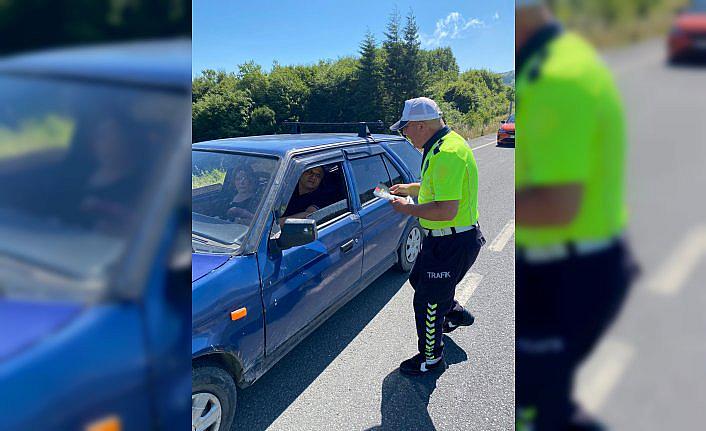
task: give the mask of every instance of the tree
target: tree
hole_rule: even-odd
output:
[[[425,71],[422,56],[420,52],[420,45],[418,33],[418,27],[414,16],[411,10],[407,16],[407,22],[403,31],[403,41],[402,60],[400,72],[402,72],[401,81],[402,94],[403,99],[407,99],[420,96],[425,95],[427,89]]]
[[[280,123],[285,120],[300,120],[305,112],[305,107],[310,90],[294,67],[275,65],[268,76],[267,105],[274,110],[276,122]]]
[[[267,74],[263,72],[262,67],[251,61],[238,65],[238,71],[237,75],[238,81],[237,88],[246,92],[256,106],[266,105],[269,102],[267,98],[269,89],[269,83]]]
[[[234,90],[226,92],[210,92],[192,105],[192,140],[195,142],[230,137],[245,136],[249,121],[249,113],[252,106],[252,102],[243,91]]]
[[[452,81],[457,79],[459,74],[459,67],[450,47],[442,47],[431,50],[421,51],[422,56],[422,60],[428,74],[429,79],[436,82],[441,81]]]
[[[4,36],[0,48],[0,55],[18,51],[44,49],[56,46],[65,46],[86,43],[112,42],[122,40],[168,37],[180,35],[187,36],[191,34],[191,3],[186,0],[139,0],[117,1],[75,0],[0,0],[0,27]]]
[[[357,65],[355,87],[355,91],[353,95],[353,99],[355,107],[355,117],[361,121],[374,121],[384,118],[383,101],[384,91],[382,70],[383,66],[373,34],[368,29],[364,41],[361,43],[359,52],[361,57]]]
[[[248,134],[256,135],[271,134],[275,132],[276,123],[275,120],[275,112],[270,108],[266,106],[259,106],[253,110],[250,120],[248,131]]]
[[[402,108],[405,99],[404,94],[404,85],[405,74],[403,69],[404,57],[404,46],[400,36],[400,16],[398,10],[395,8],[392,13],[389,20],[384,34],[386,38],[383,43],[384,59],[384,84],[385,94],[383,99],[385,108],[385,122],[390,123],[396,121]]]

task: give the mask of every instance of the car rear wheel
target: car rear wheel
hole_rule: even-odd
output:
[[[236,410],[237,392],[236,387],[232,377],[224,369],[214,366],[200,366],[192,369],[192,431],[230,431]]]
[[[398,269],[404,272],[408,272],[412,269],[421,249],[421,246],[423,237],[419,223],[415,223],[406,229],[403,239],[398,251],[398,263],[397,265]]]

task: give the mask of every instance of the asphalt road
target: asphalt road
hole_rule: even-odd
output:
[[[670,66],[665,63],[664,41],[656,40],[606,54],[606,59],[614,71],[623,94],[629,123],[628,200],[631,207],[630,241],[643,271],[641,279],[635,284],[620,316],[583,368],[574,393],[613,430],[675,430],[704,429],[706,414],[706,253],[706,66]]]
[[[496,147],[493,134],[470,141],[479,167],[481,226],[488,243],[457,292],[468,304],[477,318],[473,327],[458,329],[445,340],[448,370],[438,377],[407,378],[398,372],[399,363],[417,352],[412,305],[413,291],[405,276],[391,269],[340,310],[251,387],[240,392],[234,430],[509,430],[514,423],[514,149]]]

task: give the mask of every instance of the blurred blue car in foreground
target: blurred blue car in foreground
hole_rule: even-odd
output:
[[[187,170],[189,164],[191,61],[190,41],[184,40],[65,49],[0,59],[0,323],[0,428],[4,430],[109,430],[178,429],[188,422],[190,365],[187,359],[190,316],[188,278],[190,250],[186,246],[186,227],[190,224]]]
[[[393,265],[405,271],[410,270],[419,252],[423,233],[416,219],[395,212],[387,201],[373,195],[376,186],[419,181],[422,154],[400,136],[368,135],[367,130],[358,134],[293,134],[224,139],[193,144],[192,161],[192,350],[193,360],[192,405],[192,429],[229,430],[237,405],[237,389],[251,385],[297,344],[337,310]],[[317,189],[319,209],[308,217],[283,220],[289,203],[304,172],[320,167],[321,181]],[[254,196],[247,209],[237,208],[239,188],[247,188],[246,194]]]

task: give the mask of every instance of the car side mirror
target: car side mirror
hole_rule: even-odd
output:
[[[506,120],[502,120],[501,123],[502,124],[506,124]]]
[[[318,234],[316,226],[316,221],[311,219],[287,219],[282,228],[281,234],[277,240],[277,244],[281,250],[285,250],[297,246],[308,244],[317,240],[318,238]]]

